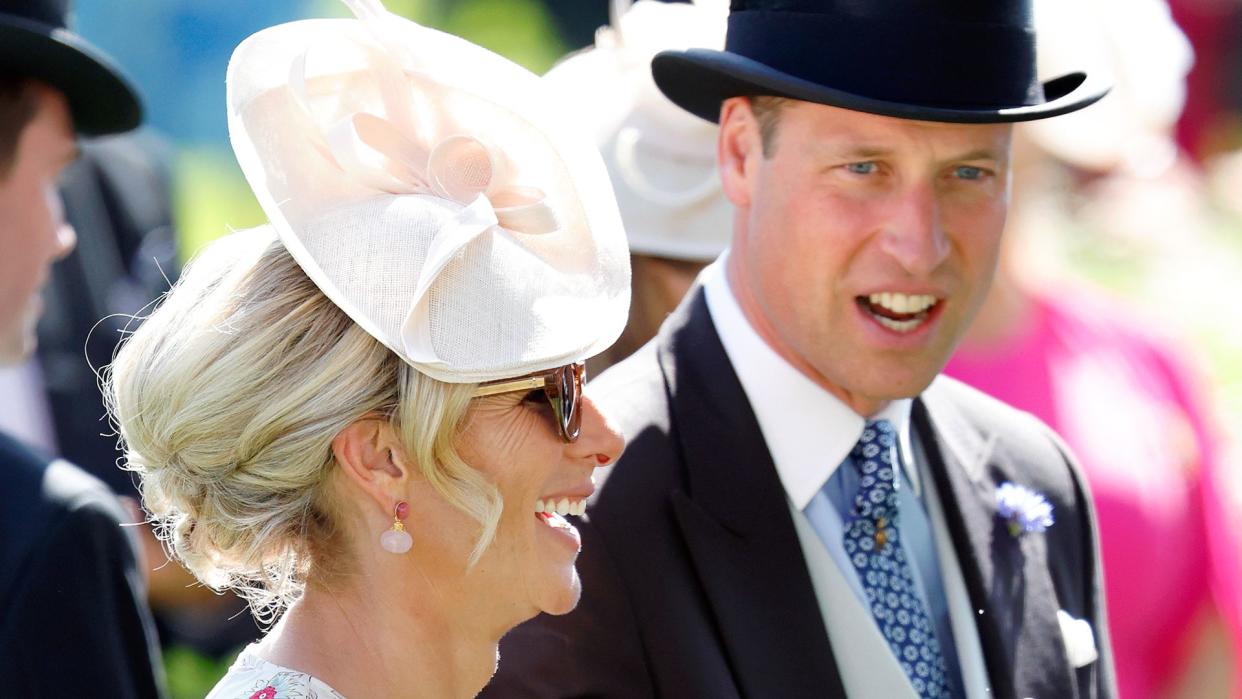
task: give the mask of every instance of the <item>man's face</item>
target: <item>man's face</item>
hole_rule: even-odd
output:
[[[0,364],[16,362],[28,355],[34,348],[34,327],[43,306],[38,292],[47,277],[51,263],[67,254],[75,243],[74,230],[65,222],[56,183],[61,171],[77,154],[72,121],[65,99],[59,92],[42,86],[37,86],[37,110],[32,120],[20,133],[12,168],[0,180],[0,286]]]
[[[984,298],[994,270],[1008,203],[1010,127],[1006,125],[957,125],[897,119],[798,101],[784,103],[771,154],[762,155],[758,127],[746,99],[734,98],[722,110],[720,151],[722,176],[727,194],[738,209],[729,272],[730,283],[745,313],[767,343],[793,365],[863,415],[872,415],[889,401],[918,394],[938,375]]]

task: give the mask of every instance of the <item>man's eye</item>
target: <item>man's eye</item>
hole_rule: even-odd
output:
[[[534,389],[523,396],[521,402],[539,405],[546,404],[545,391],[542,389]]]
[[[873,161],[865,161],[861,162],[850,163],[845,166],[848,171],[854,174],[863,175],[873,174],[877,168],[877,164]]]
[[[979,180],[984,178],[987,172],[981,168],[970,166],[958,166],[955,170],[955,174],[959,179],[968,180]]]

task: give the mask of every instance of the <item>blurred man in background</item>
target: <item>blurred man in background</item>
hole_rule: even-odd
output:
[[[133,540],[120,528],[127,515],[103,484],[68,463],[40,456],[7,435],[0,434],[0,465],[6,482],[0,498],[0,682],[7,692],[22,696],[152,697],[161,695],[161,676]],[[75,136],[127,132],[140,122],[141,109],[136,95],[109,62],[67,29],[68,3],[51,0],[1,0],[0,5],[0,251],[0,363],[19,363],[35,349],[35,325],[42,311],[41,289],[52,262],[68,254],[75,244],[74,230],[66,222],[57,186],[60,174],[79,155]]]

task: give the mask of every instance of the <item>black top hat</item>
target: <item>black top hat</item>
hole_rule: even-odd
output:
[[[37,79],[66,94],[77,132],[89,135],[123,132],[136,127],[141,121],[142,109],[136,92],[109,59],[79,36],[67,30],[70,0],[0,0],[0,71]]]
[[[674,103],[705,119],[716,122],[723,99],[746,95],[772,95],[825,104],[853,110],[917,120],[966,123],[1016,122],[1050,117],[1086,107],[1107,94],[1108,86],[1081,73],[1072,73],[1041,83],[1036,76],[1035,37],[1030,0],[732,0],[725,51],[695,49],[660,52],[651,65],[656,84]]]

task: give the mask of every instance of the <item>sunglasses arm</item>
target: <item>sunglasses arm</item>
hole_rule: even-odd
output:
[[[534,376],[481,384],[475,390],[474,397],[481,397],[505,393],[544,388],[547,383],[546,376]]]

